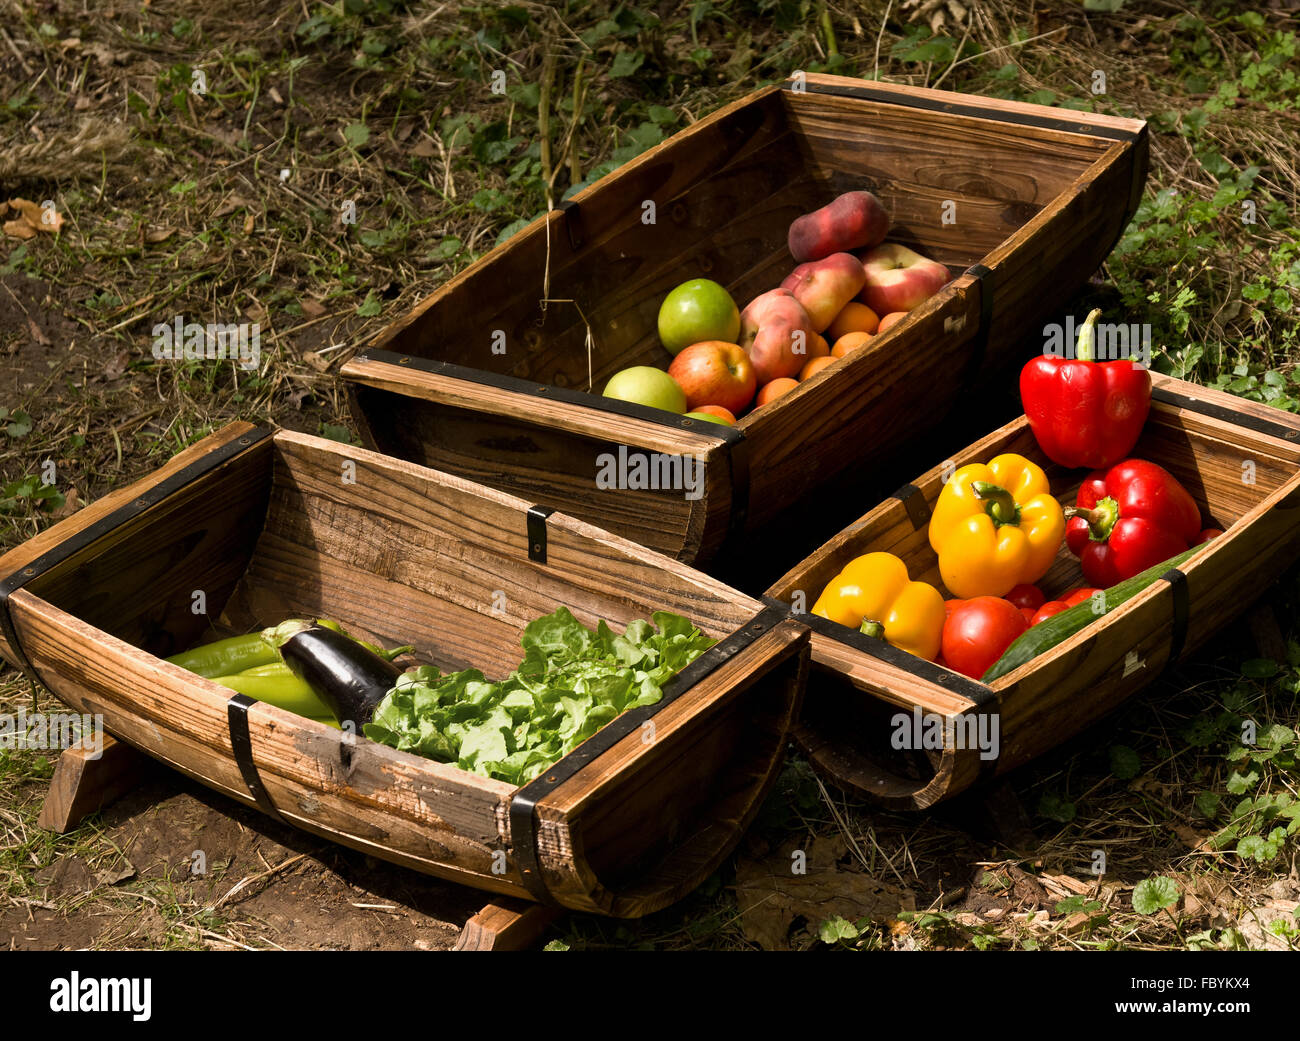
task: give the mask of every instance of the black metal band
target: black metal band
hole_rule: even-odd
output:
[[[869,86],[811,83],[796,84],[794,80],[787,80],[782,87],[794,93],[812,93],[855,98],[890,105],[992,120],[1005,123],[1086,135],[1119,141],[1136,141],[1140,133],[1116,127],[1103,126],[1081,122],[1079,118],[1072,119],[1035,114],[1004,111],[967,102],[950,101],[924,96],[902,95]]]
[[[582,220],[580,204],[572,199],[560,201],[557,207],[563,214],[563,220],[566,230],[571,250],[576,252],[586,243],[585,230]]]
[[[920,530],[930,522],[931,512],[923,494],[917,486],[909,483],[904,485],[891,496],[900,502],[905,508],[915,530]]]
[[[638,729],[648,720],[749,646],[787,617],[789,612],[768,607],[730,635],[717,643],[665,684],[660,702],[623,712],[534,780],[517,790],[510,803],[511,841],[515,862],[531,895],[539,902],[553,903],[540,867],[536,811],[537,803],[556,790],[578,772]]]
[[[994,297],[994,271],[982,264],[974,264],[964,272],[976,279],[980,288],[980,312],[979,325],[970,345],[970,358],[967,363],[967,371],[978,372],[982,369],[986,353],[993,313]]]
[[[228,722],[232,753],[247,788],[259,809],[276,820],[284,820],[270,798],[252,758],[251,738],[247,713],[250,706],[257,703],[256,699],[240,694],[234,694],[228,701]]]
[[[731,470],[731,505],[728,520],[728,541],[741,535],[747,523],[749,504],[750,476],[750,442],[738,428],[734,428],[740,436],[731,442],[728,457]]]
[[[1170,650],[1165,666],[1166,670],[1172,668],[1181,656],[1186,640],[1189,616],[1189,595],[1186,576],[1182,571],[1176,568],[1171,568],[1160,577],[1170,585],[1172,598],[1172,609],[1170,643]]]
[[[1153,400],[1198,413],[1259,433],[1293,443],[1300,443],[1300,428],[1243,413],[1227,407],[1188,396],[1163,387],[1152,387],[1151,396]]]
[[[546,519],[554,512],[553,508],[534,505],[527,510],[526,520],[528,543],[528,555],[530,560],[543,564],[547,563],[547,534]]]
[[[146,509],[159,503],[272,434],[272,427],[260,426],[218,447],[177,471],[138,497],[65,539],[18,571],[0,580],[0,627],[22,671],[35,683],[40,680],[20,645],[12,619],[9,600],[11,594],[90,546],[97,541],[140,515]]]
[[[791,617],[814,630],[850,646],[970,701],[978,708],[997,703],[997,692],[989,686],[897,648],[882,639],[872,637],[823,617],[809,613],[794,613],[789,605],[770,597],[764,597],[764,602],[784,610]]]

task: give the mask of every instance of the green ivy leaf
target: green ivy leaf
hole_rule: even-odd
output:
[[[851,923],[844,918],[836,916],[821,923],[819,927],[819,937],[823,943],[829,944],[856,939],[860,935],[860,931]]]
[[[1045,793],[1039,800],[1037,811],[1038,815],[1062,823],[1068,823],[1076,817],[1076,808],[1074,804],[1052,793]]]
[[[1221,798],[1218,794],[1207,791],[1203,791],[1197,795],[1194,804],[1198,813],[1212,821],[1218,814]]]
[[[370,129],[366,124],[358,122],[351,124],[344,128],[343,133],[344,140],[351,149],[359,149],[368,143],[370,136]]]
[[[1124,780],[1130,779],[1137,776],[1141,770],[1141,761],[1137,752],[1130,747],[1123,745],[1117,745],[1110,748],[1109,752],[1111,773],[1117,778]]]
[[[6,425],[5,430],[10,437],[15,439],[25,437],[32,429],[33,423],[29,414],[21,410],[15,410],[9,417],[11,421]]]
[[[1133,907],[1136,912],[1145,915],[1155,914],[1161,910],[1173,907],[1177,902],[1180,894],[1177,886],[1173,880],[1163,876],[1156,876],[1138,883],[1133,892]]]
[[[382,305],[380,300],[373,291],[368,291],[367,296],[359,306],[356,311],[357,315],[361,317],[372,317],[377,316],[381,313]]]
[[[641,67],[645,60],[645,54],[640,51],[633,51],[621,48],[616,54],[609,73],[612,78],[623,78],[631,76]]]

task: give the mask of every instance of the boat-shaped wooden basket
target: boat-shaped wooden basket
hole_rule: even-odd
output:
[[[1097,721],[1245,610],[1300,553],[1300,417],[1154,373],[1153,406],[1134,456],[1161,464],[1183,484],[1201,507],[1204,521],[1226,530],[1177,569],[1072,637],[988,685],[816,616],[798,614],[813,627],[813,669],[796,740],[819,772],[842,788],[895,808],[925,808],[1040,755]],[[845,563],[864,552],[887,551],[904,559],[911,577],[943,588],[927,535],[928,520],[946,474],[970,462],[985,462],[1001,452],[1017,452],[1044,466],[1061,503],[1072,506],[1085,471],[1064,470],[1043,457],[1023,416],[955,454],[845,529],[768,589],[769,603],[808,607]],[[936,715],[952,736],[946,749],[894,748],[900,713],[916,715],[927,722]],[[1084,583],[1076,560],[1064,546],[1040,587],[1050,596]],[[998,717],[998,756],[984,758],[979,747],[980,716]]]
[[[80,713],[101,714],[108,733],[214,789],[303,829],[399,864],[487,890],[615,916],[642,916],[684,895],[715,869],[740,837],[776,776],[800,701],[808,658],[807,627],[672,560],[567,516],[461,479],[323,439],[236,422],[191,447],[153,474],[92,504],[0,558],[0,652]],[[290,617],[329,617],[361,636],[392,646],[412,642],[423,660],[447,670],[475,666],[492,678],[518,665],[521,627],[563,604],[588,626],[603,618],[617,627],[661,609],[682,614],[720,642],[671,680],[660,703],[624,713],[534,781],[520,788],[396,750],[248,699],[161,659],[210,637],[209,618],[194,612],[202,598],[220,633],[248,632]]]
[[[1145,123],[1136,120],[840,77],[810,75],[780,87],[765,88],[702,119],[585,190],[494,249],[381,332],[341,372],[352,385],[353,414],[369,444],[389,454],[478,480],[534,502],[559,508],[684,561],[705,561],[724,546],[758,530],[833,480],[904,451],[986,373],[1016,359],[1049,313],[1100,266],[1138,204],[1148,167]],[[662,297],[683,280],[704,275],[727,286],[739,305],[778,285],[793,266],[786,235],[792,219],[854,189],[870,189],[882,200],[894,223],[890,236],[949,266],[953,281],[886,333],[730,429],[599,396],[612,374],[633,364],[666,367],[671,359],[655,335]],[[703,494],[692,499],[675,490],[597,488],[598,458],[623,446],[635,453],[697,456],[704,460]]]

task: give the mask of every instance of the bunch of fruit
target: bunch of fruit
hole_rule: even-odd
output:
[[[797,265],[779,287],[757,296],[742,311],[720,284],[700,277],[679,285],[663,300],[658,317],[659,340],[674,358],[666,371],[648,365],[623,369],[610,380],[603,394],[730,426],[746,409],[768,404],[886,330],[948,282],[948,268],[895,243],[883,243],[890,222],[879,200],[866,190],[843,193],[825,207],[795,219],[788,231],[788,246]]]
[[[1009,453],[959,468],[946,480],[933,509],[927,533],[949,600],[932,584],[910,580],[904,561],[889,553],[868,553],[853,560],[824,588],[812,611],[974,678],[998,676],[1077,631],[1083,611],[1099,617],[1155,580],[1163,568],[1223,531],[1203,525],[1199,506],[1173,475],[1153,462],[1130,457],[1150,411],[1150,374],[1131,360],[1094,363],[1092,345],[1098,311],[1091,312],[1081,329],[1075,360],[1044,355],[1027,362],[1019,379],[1022,401],[1034,438],[1046,457],[1067,468],[1090,467],[1072,507],[1064,508],[1053,495],[1043,468],[1021,455]],[[1053,564],[1063,543],[1078,559],[1084,582],[1049,601],[1037,584]]]

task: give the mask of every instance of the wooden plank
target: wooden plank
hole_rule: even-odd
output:
[[[61,752],[42,806],[37,826],[62,834],[74,829],[83,819],[134,789],[151,772],[152,764],[148,757],[103,733],[100,746],[89,738]]]
[[[479,951],[524,950],[534,946],[547,927],[561,915],[562,911],[548,906],[500,898],[486,905],[466,923],[453,949],[457,951]]]
[[[1068,119],[1079,127],[1079,133],[1088,133],[1090,128],[1120,130],[1130,133],[1139,133],[1146,124],[1141,120],[1099,113],[1087,112],[984,96],[964,95],[954,92],[877,80],[865,81],[853,78],[822,73],[806,74],[806,82],[811,85],[824,84],[831,86],[852,87],[869,86],[872,90],[897,96],[902,104],[915,98],[938,104],[976,105],[990,113],[990,119],[1002,114],[1035,117],[1050,117]],[[1049,135],[1058,134],[1062,131],[1036,130],[1038,134]]]

